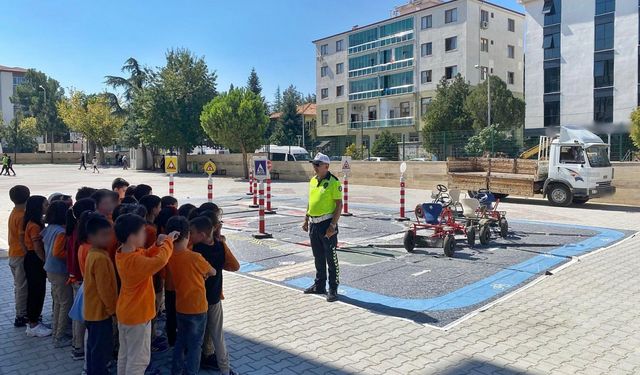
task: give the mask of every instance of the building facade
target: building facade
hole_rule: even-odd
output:
[[[501,77],[515,95],[522,97],[524,90],[524,15],[488,2],[476,0],[456,0],[445,2],[434,0],[416,0],[396,8],[393,18],[314,41],[316,47],[317,137],[330,142],[332,154],[341,155],[345,147],[352,143],[370,148],[378,134],[386,128],[405,142],[421,142],[422,117],[429,109],[429,104],[435,95],[437,85],[442,77],[452,78],[459,73],[474,86],[482,81],[487,73]]]
[[[519,0],[526,7],[526,83],[525,87],[526,109],[525,129],[528,134],[534,134],[563,125],[579,125],[607,133],[625,131],[630,121],[630,113],[639,105],[640,91],[638,71],[640,64],[639,1],[633,0]]]
[[[8,125],[15,116],[15,111],[14,106],[10,99],[13,95],[17,85],[21,84],[27,70],[22,68],[4,66],[0,64],[0,111],[4,125]]]

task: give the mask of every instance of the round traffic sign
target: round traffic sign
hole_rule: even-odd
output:
[[[207,161],[204,165],[204,171],[210,176],[215,173],[217,168],[214,162],[212,161]]]
[[[406,162],[402,162],[400,166],[400,171],[402,174],[405,173],[406,169],[407,169],[407,165]]]

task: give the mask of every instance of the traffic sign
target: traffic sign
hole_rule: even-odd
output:
[[[345,174],[349,174],[351,170],[351,164],[352,160],[351,156],[342,156],[341,163],[341,168],[343,173]]]
[[[267,164],[267,159],[264,157],[255,157],[254,160],[254,174],[255,178],[261,181],[267,179],[269,172]]]
[[[403,174],[404,174],[407,168],[407,166],[406,162],[402,162],[400,166],[400,173]]]
[[[165,172],[169,174],[174,174],[178,172],[178,161],[177,156],[165,156]]]
[[[271,160],[267,160],[267,168],[270,173],[272,170],[272,162]]]
[[[215,173],[217,169],[216,164],[212,161],[207,161],[204,165],[203,167],[205,172],[206,173],[210,176]]]

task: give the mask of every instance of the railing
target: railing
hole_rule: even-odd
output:
[[[415,117],[403,117],[401,118],[383,119],[354,122],[350,122],[350,129],[359,129],[363,128],[366,129],[375,128],[398,127],[411,126],[415,126]]]
[[[400,33],[380,39],[373,41],[350,47],[348,50],[348,54],[354,54],[364,52],[378,47],[391,45],[404,42],[409,41],[414,39],[414,35],[413,31],[405,31]]]
[[[381,96],[400,95],[398,94],[413,93],[413,84],[406,85],[388,88],[378,89],[355,93],[349,93],[349,100],[359,100],[372,98]]]
[[[391,71],[395,70],[402,69],[413,66],[413,57],[411,58],[405,59],[393,62],[386,63],[380,64],[374,66],[357,69],[349,71],[349,78],[358,77],[373,74],[379,72]]]

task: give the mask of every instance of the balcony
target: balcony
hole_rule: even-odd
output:
[[[414,38],[414,34],[412,30],[408,31],[405,31],[397,34],[372,41],[351,47],[349,47],[348,52],[349,55],[363,52],[385,46],[388,46],[413,40]]]
[[[349,94],[349,100],[360,100],[383,96],[387,96],[411,93],[413,92],[414,84],[409,84],[407,85],[399,86],[388,88],[377,89]]]
[[[349,71],[349,78],[353,78],[363,76],[374,74],[380,72],[385,72],[403,69],[413,66],[413,57],[411,58],[405,59],[394,62],[379,64],[374,66],[357,69]]]
[[[350,122],[350,129],[364,129],[379,128],[400,127],[415,126],[415,117],[400,117],[402,118],[384,119],[372,120],[356,122]]]

